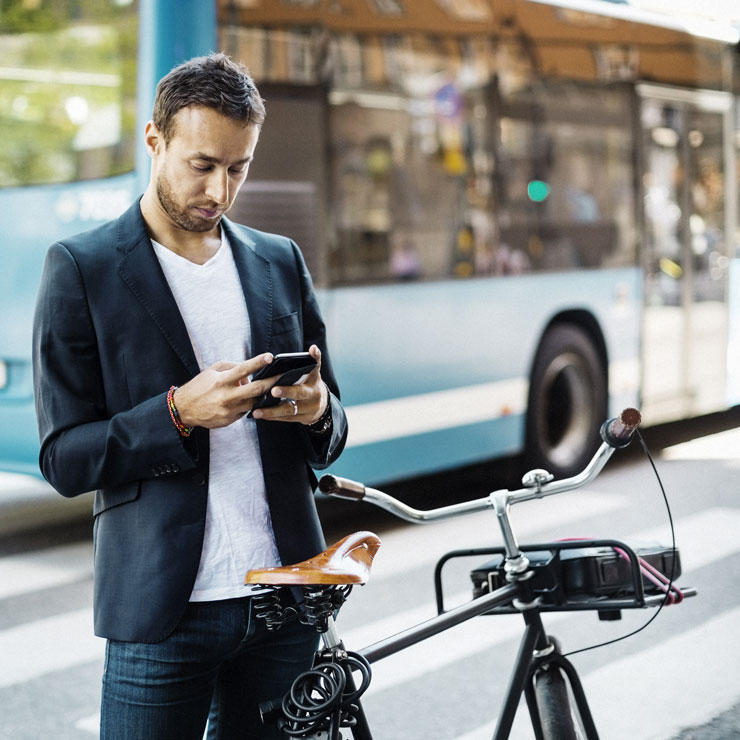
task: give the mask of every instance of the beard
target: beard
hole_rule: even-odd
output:
[[[212,219],[205,218],[189,213],[187,207],[179,202],[169,181],[164,174],[160,174],[156,183],[156,188],[158,199],[167,216],[178,226],[186,231],[197,232],[208,232],[220,223],[221,215]]]

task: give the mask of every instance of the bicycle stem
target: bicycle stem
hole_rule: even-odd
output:
[[[491,493],[489,498],[496,513],[504,544],[507,560],[512,561],[523,558],[521,564],[513,567],[515,572],[526,569],[528,564],[522,554],[510,522],[510,507],[514,504],[546,497],[582,487],[598,476],[616,449],[604,441],[582,472],[573,477],[557,481],[543,482],[544,476],[533,475],[529,486],[512,492],[505,489]],[[531,471],[535,473],[547,473],[544,471]]]

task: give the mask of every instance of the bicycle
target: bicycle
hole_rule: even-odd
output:
[[[371,682],[371,664],[476,616],[520,613],[525,627],[492,740],[508,739],[520,699],[524,695],[536,740],[598,740],[598,733],[577,670],[543,626],[542,613],[562,611],[597,611],[601,619],[616,619],[624,609],[659,607],[696,595],[696,588],[678,588],[674,582],[680,575],[680,558],[676,545],[640,553],[616,540],[564,540],[519,547],[509,514],[512,505],[577,489],[595,479],[616,449],[628,446],[641,420],[637,409],[625,409],[619,417],[605,422],[601,429],[602,444],[581,474],[557,482],[547,471],[536,469],[523,476],[521,490],[497,490],[483,498],[425,511],[415,509],[381,491],[328,474],[318,483],[322,492],[345,499],[370,502],[409,522],[429,522],[484,510],[494,510],[503,539],[503,547],[452,550],[438,561],[434,574],[438,616],[354,652],[346,650],[333,620],[354,586],[366,583],[381,540],[370,531],[351,534],[314,558],[299,564],[249,571],[245,583],[267,587],[267,592],[257,597],[256,612],[271,629],[278,629],[287,619],[300,618],[316,627],[324,646],[317,652],[312,669],[297,677],[287,695],[261,707],[264,722],[274,722],[286,736],[322,740],[341,740],[344,729],[356,740],[372,740],[372,733],[359,699]],[[444,608],[442,577],[443,566],[455,557],[495,556],[472,572],[474,599],[449,611]],[[278,591],[284,587],[301,588],[304,596],[297,607],[282,609]]]

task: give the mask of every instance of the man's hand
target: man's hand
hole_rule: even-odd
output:
[[[315,344],[309,348],[309,353],[316,359],[317,365],[302,384],[287,386],[273,386],[271,393],[275,397],[281,399],[281,403],[276,406],[258,409],[254,411],[253,418],[277,421],[297,422],[307,425],[314,423],[322,416],[329,402],[329,393],[325,383],[321,380],[321,352]]]
[[[272,377],[252,382],[248,377],[273,361],[273,355],[268,352],[240,363],[219,362],[207,368],[175,391],[173,399],[181,421],[185,427],[199,426],[210,429],[228,426],[249,412],[257,399],[273,386],[272,395],[282,400],[279,405],[269,408],[259,409],[254,412],[254,418],[259,419],[295,422],[310,424],[320,419],[328,403],[328,391],[320,376],[321,352],[315,344],[308,350],[317,361],[317,365],[302,385],[273,387],[278,378]]]
[[[187,383],[176,390],[173,399],[181,421],[187,427],[199,426],[211,429],[228,426],[242,417],[251,409],[256,399],[268,390],[275,381],[274,377],[250,383],[249,376],[273,360],[273,354],[266,353],[240,363],[218,362],[204,370]]]

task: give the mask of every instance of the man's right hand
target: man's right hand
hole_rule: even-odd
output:
[[[211,429],[228,426],[244,416],[252,407],[256,399],[268,390],[275,382],[277,378],[273,377],[251,383],[249,377],[262,367],[273,361],[273,354],[266,353],[240,363],[219,362],[207,368],[175,391],[173,398],[181,422],[187,427],[199,426]]]

